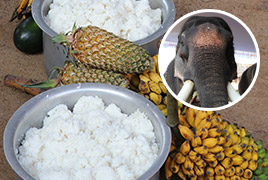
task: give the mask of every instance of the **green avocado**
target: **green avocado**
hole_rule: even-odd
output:
[[[18,25],[15,30],[13,36],[13,40],[16,47],[21,51],[27,54],[32,54],[36,53],[41,52],[43,48],[42,37],[42,31],[35,22],[31,15],[29,16]]]

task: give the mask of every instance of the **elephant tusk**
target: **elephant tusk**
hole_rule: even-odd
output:
[[[227,87],[228,95],[229,97],[232,102],[239,98],[240,96],[238,92],[234,89],[230,82],[229,81]]]
[[[192,91],[194,87],[194,82],[190,80],[186,80],[188,81],[185,81],[183,86],[180,91],[177,97],[179,100],[187,101],[188,97],[190,96]]]

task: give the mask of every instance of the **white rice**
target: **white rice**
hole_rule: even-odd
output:
[[[106,179],[113,180],[137,179],[141,175],[148,169],[156,159],[159,149],[151,122],[146,115],[138,110],[129,115],[122,113],[120,108],[113,104],[106,106],[101,98],[89,96],[83,96],[76,103],[72,113],[65,104],[61,104],[49,111],[43,121],[43,127],[39,129],[35,128],[30,128],[26,133],[21,146],[19,147],[17,156],[19,161],[26,171],[36,179],[63,180],[102,180]]]
[[[113,33],[118,36],[122,38],[127,39],[131,41],[135,41],[144,38],[153,33],[160,28],[161,24],[161,11],[159,8],[155,9],[151,9],[148,0],[79,0],[53,0],[52,4],[50,5],[50,9],[46,17],[47,24],[57,33],[66,33],[72,30],[74,23],[79,27],[83,26],[92,25],[106,30]]]

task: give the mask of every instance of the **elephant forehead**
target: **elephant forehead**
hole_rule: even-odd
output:
[[[217,26],[213,24],[209,23],[205,23],[203,24],[198,26],[192,38],[193,44],[198,47],[201,46],[218,46],[223,47],[226,43],[226,41],[223,34],[222,34]]]

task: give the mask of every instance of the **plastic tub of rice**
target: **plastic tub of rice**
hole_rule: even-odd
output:
[[[159,170],[165,161],[169,151],[171,140],[171,135],[169,127],[166,124],[165,118],[161,112],[155,105],[145,98],[127,89],[111,85],[90,83],[92,84],[75,84],[59,87],[45,92],[31,99],[20,107],[9,120],[4,133],[4,149],[6,157],[11,166],[21,179],[82,179],[96,180],[111,179],[127,179],[132,180],[155,179],[159,179]]]

